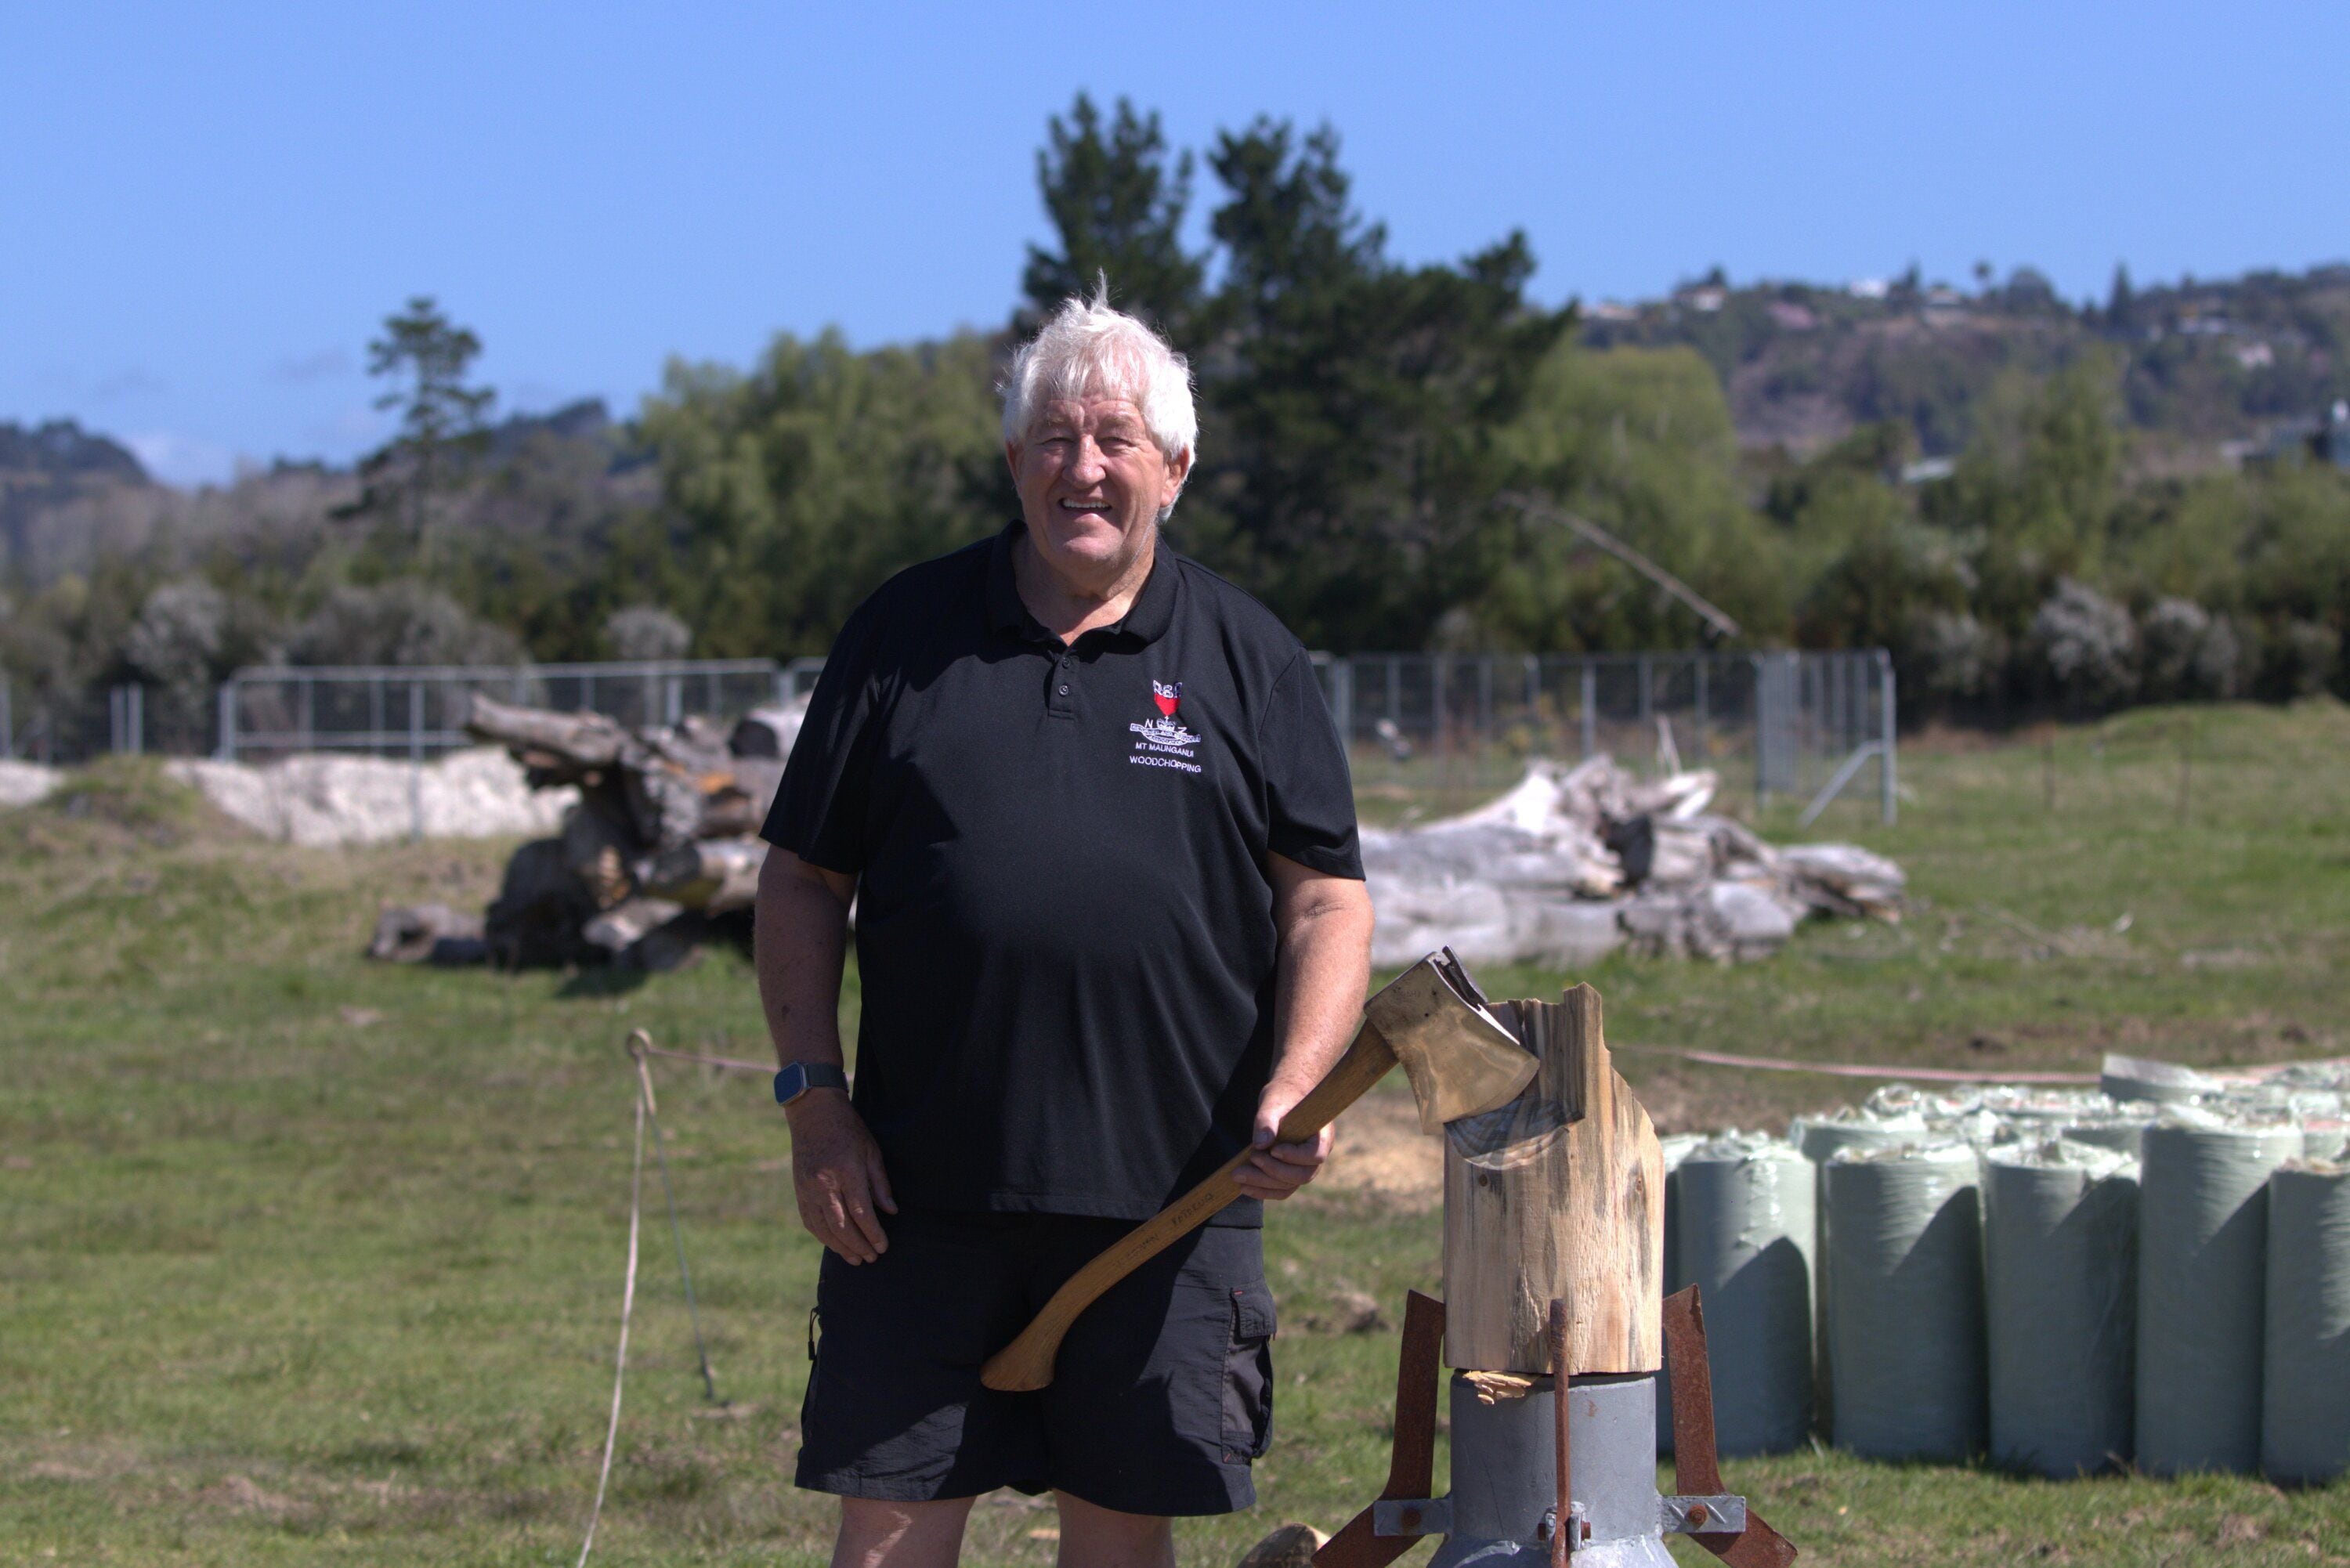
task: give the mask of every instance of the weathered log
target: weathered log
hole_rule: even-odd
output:
[[[592,791],[565,815],[561,836],[567,863],[578,877],[598,910],[608,909],[624,901],[638,889],[629,866],[639,851],[630,824],[615,818],[607,791]]]
[[[748,908],[753,903],[768,846],[755,838],[702,839],[657,855],[646,866],[642,885],[644,892],[712,915]]]
[[[1517,1101],[1497,1111],[1451,1124],[1446,1133],[1444,1251],[1447,1363],[1457,1369],[1530,1375],[1554,1370],[1547,1334],[1548,1303],[1562,1297],[1574,1303],[1570,1374],[1653,1372],[1661,1365],[1663,1179],[1661,1150],[1648,1114],[1613,1067],[1604,1039],[1599,993],[1585,983],[1568,990],[1562,1003],[1513,1002],[1507,1016],[1542,1063],[1541,1072]]]
[[[580,772],[610,765],[619,761],[629,739],[628,731],[616,719],[596,712],[564,713],[503,703],[477,693],[473,694],[464,727],[473,737],[507,747],[529,766],[548,771],[574,770]]]
[[[683,905],[671,900],[639,896],[598,915],[580,929],[581,939],[590,945],[616,957],[637,944],[650,934],[684,912]]]
[[[500,893],[485,910],[484,933],[495,960],[513,968],[563,963],[593,952],[580,941],[579,926],[597,913],[593,898],[568,864],[561,839],[543,839],[523,845],[508,862]]]
[[[470,951],[482,944],[484,925],[482,917],[463,914],[438,902],[410,906],[388,906],[382,909],[366,956],[379,961],[409,963],[461,961],[458,956],[462,950],[469,961],[478,961]]]

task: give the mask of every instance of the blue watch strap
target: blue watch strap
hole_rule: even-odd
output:
[[[826,1063],[792,1063],[774,1075],[774,1095],[778,1105],[787,1106],[814,1088],[833,1088],[846,1091],[850,1087],[847,1075],[840,1065]]]

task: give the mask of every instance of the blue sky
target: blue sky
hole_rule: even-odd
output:
[[[1024,244],[1045,237],[1033,173],[1045,119],[1081,88],[1159,109],[1175,142],[1194,147],[1261,112],[1336,125],[1361,204],[1407,260],[1457,256],[1521,225],[1542,262],[1534,289],[1547,300],[1652,296],[1718,262],[1736,278],[1882,276],[1909,264],[1961,283],[1975,261],[2040,266],[2069,296],[2102,293],[2117,260],[2142,281],[2350,259],[2350,5],[1523,5],[818,6],[592,4],[0,4],[0,420],[68,416],[130,441],[165,477],[190,483],[277,454],[347,459],[381,438],[363,362],[374,326],[411,293],[431,292],[487,343],[481,369],[511,410],[594,394],[631,410],[673,356],[744,363],[773,333],[838,327],[864,345],[1001,322],[1013,302]]]

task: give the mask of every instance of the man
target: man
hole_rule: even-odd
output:
[[[1276,1144],[1274,1128],[1346,1048],[1367,990],[1370,926],[1345,756],[1304,649],[1262,606],[1163,545],[1158,535],[1195,461],[1189,369],[1151,330],[1099,300],[1070,300],[1016,356],[1006,386],[1003,436],[1023,515],[994,539],[901,572],[850,616],[826,665],[770,818],[756,919],[759,983],[781,1062],[800,1218],[825,1245],[797,1483],[842,1497],[836,1565],[932,1568],[955,1562],[972,1498],[1003,1485],[1056,1495],[1062,1562],[1075,1568],[1159,1568],[1173,1562],[1170,1515],[1228,1512],[1254,1501],[1248,1467],[1269,1436],[1273,1303],[1263,1275],[1260,1207],[1312,1179],[1331,1142]],[[1242,1199],[1102,1297],[1071,1329],[1046,1390],[986,1391],[979,1372],[1071,1272],[1250,1144]],[[852,898],[862,1002],[855,1094],[846,1093],[836,1014]]]

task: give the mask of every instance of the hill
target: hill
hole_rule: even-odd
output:
[[[2350,265],[2330,265],[2298,274],[2260,272],[2231,279],[2134,289],[2123,270],[2105,303],[2067,304],[2031,268],[1970,293],[1912,276],[1835,286],[1771,281],[1731,286],[1717,273],[1653,301],[1586,306],[1583,337],[1591,346],[1689,346],[1703,355],[1721,379],[1742,443],[1808,456],[1868,423],[1908,425],[1923,457],[1955,455],[1978,429],[1978,412],[2003,374],[2046,375],[2097,352],[2118,363],[2126,417],[2174,466],[2215,466],[2308,428],[2336,400],[2350,396]]]

